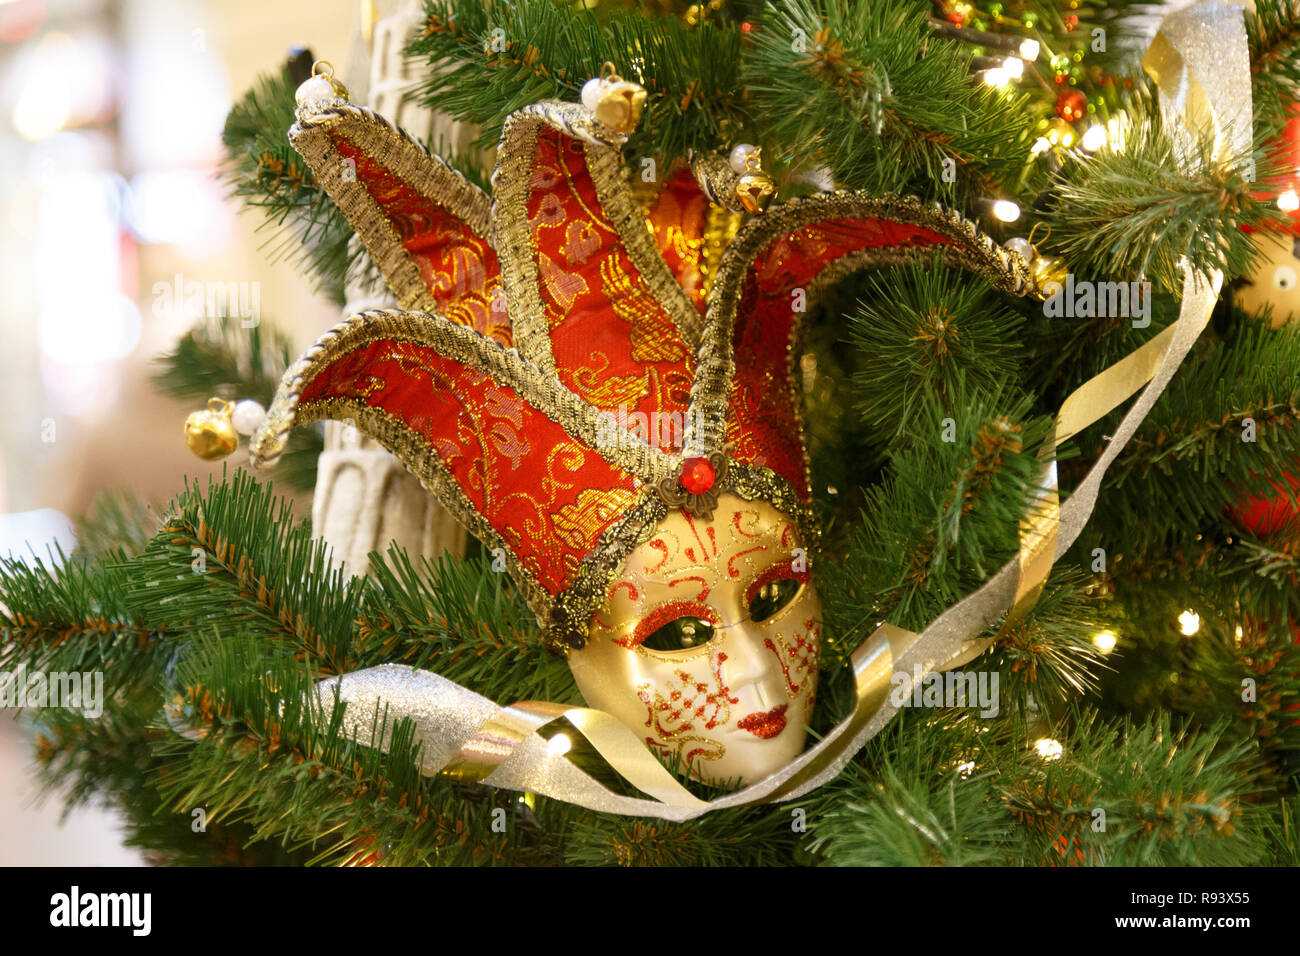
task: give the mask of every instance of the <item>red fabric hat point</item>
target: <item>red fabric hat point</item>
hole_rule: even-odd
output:
[[[715,471],[712,465],[705,457],[691,457],[683,461],[679,480],[682,487],[689,493],[695,495],[704,494],[712,488],[716,479]]]

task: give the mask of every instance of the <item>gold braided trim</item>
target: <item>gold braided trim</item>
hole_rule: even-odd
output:
[[[829,269],[836,280],[859,268],[903,262],[920,252],[938,252],[948,263],[987,277],[998,290],[1021,297],[1033,289],[1030,274],[1022,258],[1004,249],[958,213],[913,197],[874,198],[862,191],[841,191],[791,200],[751,219],[741,228],[723,256],[709,296],[707,318],[688,413],[683,457],[706,456],[723,448],[734,363],[733,335],[737,310],[753,260],[775,240],[799,228],[825,220],[843,218],[872,218],[918,225],[945,236],[957,245],[925,250],[883,247],[850,253],[825,268],[810,285],[809,297],[827,284],[818,281]]]
[[[601,455],[606,461],[645,481],[655,481],[664,475],[676,473],[678,459],[655,448],[631,432],[619,433],[615,442],[600,442],[610,427],[602,412],[578,397],[554,377],[546,374],[511,350],[467,327],[458,325],[436,314],[395,310],[374,310],[356,314],[325,333],[285,372],[264,423],[250,443],[250,462],[257,468],[272,466],[282,453],[296,418],[296,408],[303,388],[329,364],[359,348],[387,339],[409,342],[427,348],[490,376],[498,384],[512,389],[528,404],[564,428],[570,436]]]
[[[731,168],[728,157],[715,153],[705,153],[691,156],[690,163],[691,169],[701,190],[711,202],[732,213],[740,213],[744,211],[738,199],[737,188],[741,177]]]
[[[344,179],[343,170],[349,167],[328,134],[338,132],[415,191],[461,219],[475,234],[491,244],[489,223],[490,201],[488,196],[403,130],[371,110],[348,105],[336,107],[308,116],[289,130],[290,141],[365,244],[403,308],[431,311],[438,307],[416,265],[384,212],[358,178]]]
[[[636,204],[624,178],[621,150],[611,147],[586,144],[585,149],[587,167],[594,183],[599,203],[621,239],[626,252],[660,306],[672,320],[690,353],[698,348],[702,334],[702,317],[689,298],[661,255],[647,226],[645,211]]]

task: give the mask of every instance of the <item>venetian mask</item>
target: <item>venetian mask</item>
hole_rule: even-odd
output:
[[[965,220],[930,203],[840,191],[778,203],[740,225],[740,204],[705,159],[633,194],[623,173],[624,130],[612,129],[582,105],[547,101],[516,112],[505,121],[491,198],[388,122],[338,96],[323,100],[304,95],[289,139],[357,231],[402,308],[356,314],[321,337],[287,372],[249,453],[255,468],[275,463],[294,425],[322,418],[346,419],[391,450],[486,547],[535,612],[549,650],[565,652],[587,704],[616,716],[651,747],[679,755],[699,778],[753,781],[789,762],[802,749],[816,689],[822,613],[807,574],[817,529],[802,421],[801,327],[819,290],[838,274],[922,255],[979,273],[1004,292],[1020,295],[1032,285],[1027,267]]]
[[[816,692],[822,614],[795,523],[764,502],[748,502],[727,493],[709,521],[678,510],[666,516],[647,542],[632,552],[593,620],[585,647],[569,653],[569,664],[587,704],[610,712],[644,736],[647,745],[677,754],[695,775],[714,780],[754,780],[785,765],[801,751]]]

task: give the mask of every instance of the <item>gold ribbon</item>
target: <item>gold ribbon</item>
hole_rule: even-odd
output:
[[[1241,159],[1250,155],[1252,126],[1249,54],[1241,8],[1216,0],[1206,0],[1167,14],[1141,63],[1160,88],[1160,106],[1187,159],[1192,153],[1197,132],[1212,138],[1217,161]],[[1175,331],[1172,327],[1079,388],[1067,398],[1059,411],[1039,493],[1021,522],[1020,576],[1013,605],[1006,618],[1003,632],[1023,620],[1038,600],[1056,558],[1060,511],[1055,452],[1063,443],[1114,409],[1154,377],[1160,360],[1168,351]],[[1223,277],[1217,272],[1209,278],[1216,297]],[[1207,309],[1197,328],[1198,336],[1210,316]],[[1184,309],[1194,299],[1184,290]]]
[[[347,731],[386,749],[396,718],[412,719],[422,748],[421,769],[509,789],[533,792],[602,812],[683,820],[728,807],[793,799],[835,778],[848,760],[898,712],[887,693],[893,671],[951,669],[984,652],[991,640],[978,637],[1001,618],[1008,623],[1022,619],[1036,601],[1056,559],[1074,543],[1092,513],[1104,473],[1140,425],[1207,324],[1222,283],[1221,272],[1202,277],[1184,266],[1183,297],[1177,321],[1143,346],[1073,391],[1059,411],[1039,494],[1022,522],[1019,554],[975,592],[948,609],[919,634],[883,623],[852,655],[856,692],[855,709],[828,734],[779,772],[708,803],[697,798],[663,768],[631,730],[605,712],[533,701],[502,707],[438,675],[399,665],[385,665],[324,680],[316,687],[320,704],[328,706],[336,696],[349,703],[343,717]],[[1208,130],[1215,136],[1216,154],[1224,158],[1248,153],[1250,140],[1249,62],[1240,10],[1219,2],[1198,3],[1166,17],[1143,63],[1160,84],[1162,108],[1171,108],[1189,129]],[[1064,506],[1060,506],[1054,455],[1059,446],[1139,392],[1139,398],[1124,416],[1106,448]],[[563,717],[626,779],[651,799],[614,794],[549,747],[536,731]]]

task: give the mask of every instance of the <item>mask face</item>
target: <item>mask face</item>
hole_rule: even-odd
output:
[[[794,522],[764,502],[749,502],[730,494],[722,494],[710,522],[676,510],[662,521],[653,537],[630,555],[600,610],[594,615],[585,648],[570,652],[569,664],[587,704],[615,715],[661,752],[679,752],[694,774],[715,781],[752,782],[784,766],[802,751],[816,690],[822,609],[808,576],[808,563]]]

